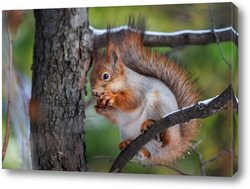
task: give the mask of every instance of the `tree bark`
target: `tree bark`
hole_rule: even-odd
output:
[[[31,153],[32,163],[33,169],[46,170],[87,171],[85,151],[84,120],[85,116],[84,109],[84,99],[86,92],[85,88],[81,89],[81,77],[85,80],[91,58],[92,36],[88,26],[88,12],[87,8],[78,8],[76,9],[59,9],[35,10],[34,12],[36,23],[36,29],[32,70],[32,95],[30,103],[30,119],[31,127],[30,131]]]

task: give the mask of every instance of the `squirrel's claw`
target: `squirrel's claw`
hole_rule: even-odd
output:
[[[94,108],[97,114],[103,115],[105,111],[106,113],[108,111],[106,108],[100,107],[97,105],[96,105],[92,108]]]
[[[132,140],[131,139],[127,139],[123,141],[119,144],[119,150],[124,150],[127,146],[128,144],[132,142]]]
[[[109,91],[104,91],[100,96],[100,102],[102,107],[112,106],[112,105],[114,101],[114,95]]]
[[[144,122],[143,123],[141,127],[140,132],[143,133],[147,130],[148,130],[148,128],[156,121],[151,119],[149,120],[148,120]]]

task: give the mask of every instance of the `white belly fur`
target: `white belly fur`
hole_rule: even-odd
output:
[[[140,135],[140,130],[143,123],[149,119],[157,120],[162,118],[166,114],[179,109],[175,97],[168,87],[160,81],[155,79],[142,76],[136,76],[136,82],[139,82],[142,89],[144,87],[143,91],[140,92],[147,95],[143,99],[143,104],[132,113],[125,113],[118,110],[117,111],[119,126],[122,139],[123,140],[129,139],[133,140]],[[157,148],[155,144],[155,140],[153,140],[145,145],[151,154],[151,156],[155,157],[162,153],[165,150],[161,148]],[[179,125],[174,126],[168,129],[170,135],[179,132]],[[133,85],[133,73],[127,78],[131,80],[131,85]],[[177,134],[175,135],[177,141],[181,141]],[[155,93],[156,91],[158,95],[156,100]],[[157,106],[154,105],[156,102]],[[157,114],[151,113],[156,112]],[[140,78],[142,79],[137,79]]]
[[[139,108],[139,109],[132,113],[128,113],[128,114],[120,112],[118,112],[120,133],[121,133],[122,140],[131,139],[133,140],[134,139],[140,134],[140,129],[142,124],[146,119],[145,112],[142,112],[142,108]]]

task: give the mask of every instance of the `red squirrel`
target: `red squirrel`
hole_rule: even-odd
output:
[[[185,69],[181,68],[176,62],[169,60],[166,56],[162,56],[143,47],[144,35],[146,26],[144,18],[139,17],[137,21],[133,18],[129,18],[128,27],[118,33],[113,33],[109,28],[106,37],[106,50],[101,52],[95,43],[93,55],[94,65],[90,77],[91,91],[93,96],[97,96],[97,104],[95,107],[96,113],[104,116],[119,127],[121,135],[122,141],[119,145],[120,150],[124,149],[133,140],[157,120],[161,119],[164,115],[193,104],[197,102],[200,95],[195,83],[190,77]],[[190,122],[173,126],[160,133],[159,136],[147,143],[138,153],[136,157],[142,160],[147,160],[157,163],[161,162],[165,163],[172,162],[182,156],[190,148],[191,144],[190,140],[197,135],[200,125],[199,120],[191,120]]]

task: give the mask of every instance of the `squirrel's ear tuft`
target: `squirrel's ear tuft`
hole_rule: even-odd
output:
[[[115,71],[119,71],[119,62],[118,57],[115,51],[112,50],[110,53],[110,62],[113,70]]]
[[[111,57],[111,61],[113,61],[115,63],[119,62],[118,61],[118,57],[115,51],[111,51],[111,55],[110,53]]]

